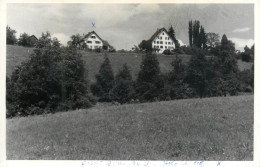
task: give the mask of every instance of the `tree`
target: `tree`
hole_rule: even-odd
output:
[[[243,61],[247,62],[251,61],[251,53],[252,53],[250,48],[247,46],[244,47],[244,52],[241,53],[242,62]]]
[[[201,26],[203,25],[201,25],[199,37],[199,44],[200,48],[203,47],[201,48],[206,49],[207,47],[206,42],[207,38],[206,40],[206,34],[203,27]]]
[[[86,80],[86,76],[84,66],[81,55],[77,53],[75,49],[63,47],[64,48],[59,47],[56,40],[52,40],[49,33],[43,34],[37,43],[37,48],[36,48],[28,61],[21,64],[12,74],[10,79],[7,79],[7,110],[8,108],[7,117],[13,116],[19,113],[23,115],[41,114],[44,112],[54,112],[59,110],[61,111],[79,108],[86,108],[92,106],[95,102],[88,90],[88,81]]]
[[[68,45],[76,48],[79,48],[80,44],[79,46],[81,40],[81,36],[78,34],[74,35],[73,35],[69,38],[71,38],[71,41],[68,42]]]
[[[200,98],[208,96],[209,92],[209,82],[211,79],[212,74],[211,76],[212,70],[209,68],[211,67],[205,56],[202,52],[199,52],[192,56],[192,57],[188,65],[187,75],[186,79],[188,83],[195,91],[199,96]]]
[[[165,89],[166,95],[169,99],[169,97],[172,99],[181,99],[189,97],[191,97],[193,93],[191,88],[188,85],[185,80],[186,74],[186,66],[182,63],[182,59],[180,59],[177,55],[174,60],[173,60],[171,64],[173,68],[172,68],[171,72],[168,73],[167,78]]]
[[[175,47],[178,48],[180,47],[180,44],[178,40],[176,39],[175,32],[172,26],[171,26],[168,31],[168,32],[170,36],[173,40],[175,44]]]
[[[94,83],[91,87],[92,93],[99,98],[99,101],[105,101],[107,102],[112,100],[112,92],[111,92],[114,85],[114,76],[113,71],[111,66],[110,61],[107,56],[106,56],[103,63],[101,65],[99,72],[95,77],[96,77],[96,83]]]
[[[149,54],[149,53],[144,56],[140,66],[141,70],[139,71],[135,87],[136,89],[136,93],[137,99],[138,97],[140,101],[153,101],[157,99],[158,100],[162,98],[161,96],[163,87],[163,79],[160,73],[160,69],[158,60],[155,54]]]
[[[6,28],[6,44],[12,45],[16,44],[17,40],[16,35],[15,37],[16,31],[12,29],[8,26]]]
[[[200,44],[201,46],[200,41],[200,22],[196,20],[195,21],[193,27],[193,45],[194,45],[199,48],[200,48]]]
[[[117,101],[120,103],[125,103],[129,102],[132,98],[134,94],[134,91],[132,77],[130,73],[130,71],[126,63],[125,65],[124,63],[123,67],[118,73],[115,77],[115,81],[114,86],[112,91],[113,93],[113,100]]]
[[[18,45],[23,46],[30,46],[30,41],[28,39],[29,35],[26,33],[22,33],[24,34],[21,34],[19,39],[18,40]]]
[[[193,38],[193,30],[192,21],[193,20],[189,21],[189,29],[188,27],[189,31],[188,34],[189,32],[189,43],[190,47],[192,47],[193,41],[192,36]]]
[[[152,51],[152,43],[149,41],[143,40],[138,46],[140,49],[145,51],[150,52]]]
[[[215,33],[211,32],[207,33],[206,34],[206,43],[207,47],[211,48],[210,49],[215,47],[219,44],[220,40],[219,39],[219,35]]]

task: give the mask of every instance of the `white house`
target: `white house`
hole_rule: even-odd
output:
[[[99,49],[108,50],[113,49],[113,48],[107,41],[103,40],[99,37],[95,31],[90,31],[92,32],[87,33],[89,34],[83,35],[83,37],[80,42],[80,44],[81,48],[85,48],[93,50],[96,49],[101,48]]]
[[[167,49],[172,50],[176,49],[175,48],[175,44],[174,41],[165,28],[160,28],[162,29],[158,29],[154,34],[148,41],[150,41],[152,43],[152,47],[155,52],[158,53],[163,53],[163,51]]]

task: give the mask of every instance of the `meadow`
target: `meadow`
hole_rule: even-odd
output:
[[[104,60],[104,55],[108,56],[111,62],[112,67],[115,74],[120,70],[125,62],[130,68],[132,76],[135,80],[140,69],[140,66],[144,53],[137,53],[121,52],[107,53],[85,52],[81,52],[83,57],[83,61],[85,62],[86,66],[86,70],[88,73],[89,79],[92,83],[95,82],[95,76],[98,72],[101,64]],[[7,55],[6,59],[7,67],[7,76],[10,76],[15,67],[19,65],[25,61],[29,59],[29,55],[33,53],[33,48],[24,47],[20,46],[7,45]],[[176,56],[170,55],[166,55],[158,54],[157,57],[160,64],[160,68],[163,73],[169,72],[172,68],[171,63]],[[252,63],[248,63],[238,60],[238,65],[241,70],[247,69],[251,69]],[[177,56],[179,56],[186,65],[189,61],[192,55],[181,54]]]
[[[12,160],[19,160],[23,159],[32,160],[36,159],[49,160],[63,160],[67,159],[72,160],[92,159],[99,160],[103,159],[120,160],[253,160],[253,106],[254,100],[253,95],[245,95],[241,96],[204,98],[202,99],[189,99],[170,101],[137,104],[113,105],[109,103],[99,103],[94,107],[89,109],[26,117],[16,117],[11,119],[7,119],[7,136],[6,141],[7,155],[7,159]]]

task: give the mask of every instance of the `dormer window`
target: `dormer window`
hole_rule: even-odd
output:
[[[92,40],[93,39],[97,38],[95,36],[91,36]]]

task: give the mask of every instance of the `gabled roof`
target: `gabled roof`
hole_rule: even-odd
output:
[[[172,41],[174,41],[171,36],[165,28],[164,27],[160,29],[157,29],[157,30],[148,41],[152,42],[161,32],[165,31],[165,32],[169,37]]]
[[[32,35],[27,38],[35,38],[37,40],[39,39],[34,35]]]
[[[95,31],[92,31],[90,32],[84,36],[83,37],[81,40],[83,40],[87,38],[92,34],[94,34],[102,41],[103,41],[102,38],[99,37]]]

